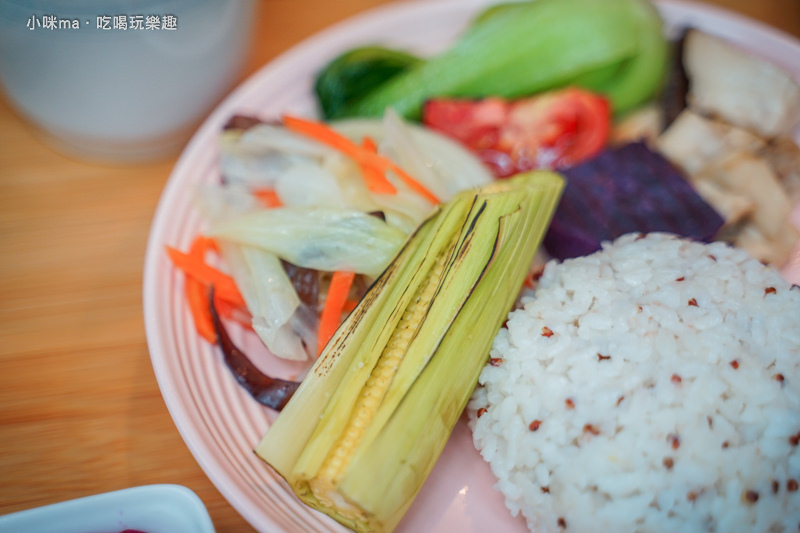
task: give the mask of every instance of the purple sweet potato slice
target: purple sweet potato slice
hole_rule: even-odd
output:
[[[561,172],[567,180],[562,198],[544,241],[544,245],[549,254],[558,259],[587,255],[600,249],[601,243],[631,232],[667,232],[704,242],[712,240],[724,222],[722,217],[698,195],[680,170],[659,154],[653,151],[640,141],[605,151],[593,159]]]

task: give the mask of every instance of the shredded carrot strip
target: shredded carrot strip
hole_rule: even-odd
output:
[[[208,291],[205,285],[195,278],[187,276],[185,282],[185,294],[188,305],[197,333],[204,339],[210,343],[216,343],[217,339],[209,306],[208,295]]]
[[[386,171],[392,171],[410,188],[434,204],[439,204],[439,199],[432,192],[392,161],[369,149],[369,141],[366,147],[355,143],[323,123],[286,115],[282,118],[284,125],[291,130],[314,139],[339,151],[355,160],[361,168],[370,167],[374,169],[382,175],[384,180]],[[372,179],[365,175],[366,180]]]
[[[185,282],[185,292],[190,311],[192,315],[196,330],[201,337],[211,343],[216,343],[217,337],[212,318],[208,300],[208,287],[196,278],[186,275]],[[199,234],[192,242],[188,255],[197,261],[205,262],[206,253],[210,251],[218,252],[216,242],[212,239]]]
[[[185,279],[185,296],[197,333],[210,343],[215,343],[217,339],[208,303],[208,289],[206,285],[195,277],[187,275]],[[211,239],[200,235],[194,239],[186,256],[194,261],[205,262],[206,251],[216,250],[216,243]]]
[[[285,126],[291,130],[314,139],[348,155],[361,150],[359,146],[352,141],[321,122],[314,121],[288,115],[284,115],[282,120]]]
[[[253,190],[253,195],[264,205],[271,208],[278,207],[282,206],[283,204],[281,200],[276,191],[272,189],[259,189],[254,191]]]
[[[378,153],[378,149],[377,144],[372,137],[368,136],[363,136],[361,143],[362,148],[372,153]]]
[[[215,292],[214,301],[215,305],[220,316],[229,319],[236,321],[239,325],[247,329],[252,330],[252,317],[247,308],[240,306],[219,298]]]
[[[215,293],[220,299],[228,301],[233,304],[245,307],[245,302],[232,277],[206,263],[203,257],[199,257],[195,255],[182,252],[167,245],[167,251],[170,258],[175,266],[182,270],[186,275],[196,279],[207,287],[213,285],[215,288]]]
[[[435,205],[439,203],[439,198],[418,181],[400,167],[390,162],[388,169],[396,173],[403,182],[413,190]]]
[[[358,300],[350,299],[348,299],[343,307],[343,312],[348,313],[352,312],[357,306],[359,302]]]
[[[343,311],[355,276],[355,272],[337,271],[332,275],[325,302],[320,318],[318,332],[318,355],[322,350],[331,338],[340,324]]]
[[[372,192],[379,194],[396,194],[398,189],[386,178],[385,173],[374,166],[366,163],[364,161],[358,160],[362,173],[363,177],[368,189]],[[361,144],[362,148],[366,150],[370,153],[377,154],[377,146],[374,141],[369,137],[364,137]]]
[[[231,277],[206,263],[206,253],[211,252],[218,253],[217,243],[214,239],[200,235],[193,240],[188,252],[184,253],[168,246],[166,251],[175,265],[185,273],[185,295],[196,330],[201,337],[211,343],[216,343],[217,337],[212,318],[209,303],[210,286],[215,286],[215,304],[221,316],[234,319],[245,327],[252,328],[251,320],[242,296]]]

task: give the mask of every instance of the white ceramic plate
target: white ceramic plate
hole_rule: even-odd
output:
[[[0,531],[32,533],[118,533],[128,529],[149,533],[214,533],[214,528],[208,512],[197,495],[189,489],[180,485],[160,484],[135,487],[71,500],[0,516]]]
[[[491,0],[437,0],[391,4],[345,21],[296,46],[254,75],[219,107],[196,134],[178,162],[161,198],[152,228],[145,265],[144,304],[147,334],[154,369],[166,404],[184,440],[205,472],[230,503],[258,530],[273,532],[345,531],[337,522],[300,504],[280,478],[255,456],[253,450],[275,415],[255,402],[236,384],[221,361],[219,353],[196,335],[183,298],[181,275],[172,268],[163,249],[166,244],[186,249],[203,224],[191,204],[191,191],[196,183],[217,181],[217,135],[228,117],[241,112],[273,119],[285,112],[308,116],[315,112],[311,89],[315,72],[335,55],[356,45],[379,42],[427,54],[441,49],[453,40],[476,10],[488,4]],[[460,422],[432,474],[399,528],[398,532],[483,533],[487,531],[510,533],[527,531],[523,519],[510,517],[499,494],[493,490],[494,477],[473,447],[465,422]],[[740,43],[769,58],[800,77],[800,42],[767,27],[729,13],[697,4],[665,0],[659,4],[670,28],[686,25],[700,27]],[[242,332],[234,332],[234,340],[251,355],[259,353],[259,343]],[[292,367],[262,358],[257,363],[268,366],[272,374],[291,375]],[[800,280],[800,258],[786,274],[794,281]]]

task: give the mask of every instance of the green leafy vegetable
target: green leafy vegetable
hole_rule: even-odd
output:
[[[408,53],[378,46],[364,46],[343,53],[327,65],[317,76],[314,88],[324,118],[333,119],[342,116],[343,111],[356,100],[389,79],[422,61],[421,59]]]
[[[617,111],[629,110],[645,102],[656,94],[666,79],[667,68],[669,61],[669,44],[663,35],[661,19],[653,6],[646,2],[633,2],[633,13],[637,22],[636,26],[638,46],[638,52],[634,57],[626,61],[620,70],[611,77],[593,87],[585,85],[606,95]]]
[[[418,119],[424,102],[431,97],[465,97],[476,98],[494,95],[509,98],[515,98],[558,87],[580,85],[607,95],[615,112],[622,112],[652,97],[660,85],[666,63],[666,43],[661,31],[661,20],[656,10],[645,0],[536,0],[495,6],[480,14],[454,45],[441,54],[415,64],[395,75],[342,110],[340,116],[380,116],[388,106],[407,118]]]

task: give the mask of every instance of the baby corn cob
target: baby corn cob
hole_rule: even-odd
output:
[[[285,479],[300,499],[357,532],[393,531],[435,464],[471,394],[495,336],[517,296],[562,191],[563,178],[551,172],[532,172],[459,194],[430,217],[414,233],[336,333],[255,451]]]

